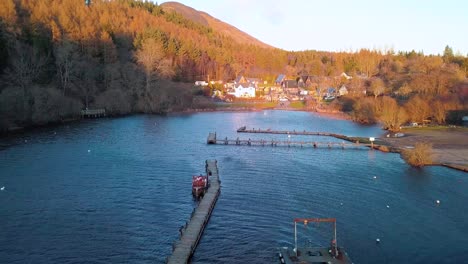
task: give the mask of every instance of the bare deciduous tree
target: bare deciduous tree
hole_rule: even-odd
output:
[[[32,84],[40,75],[44,69],[44,67],[47,63],[49,56],[41,54],[37,49],[29,45],[23,43],[16,39],[13,49],[9,52],[15,56],[10,56],[10,63],[9,67],[5,72],[5,76],[10,85],[20,87],[22,91],[23,107],[23,121],[29,120],[31,116],[31,112],[32,98],[30,88]]]
[[[70,83],[70,79],[73,75],[72,72],[74,69],[75,63],[77,58],[76,57],[77,50],[71,42],[65,41],[55,46],[54,50],[55,56],[55,61],[59,78],[63,92],[63,95],[66,95],[66,92],[69,87]]]
[[[374,98],[376,98],[381,95],[385,92],[385,85],[381,78],[375,78],[375,79],[371,81],[370,88],[374,96]]]
[[[146,93],[149,93],[150,89],[151,83],[157,79],[157,74],[164,56],[163,49],[162,45],[154,39],[149,38],[142,41],[142,47],[136,53],[136,58],[138,63],[142,65],[145,71],[146,83]]]

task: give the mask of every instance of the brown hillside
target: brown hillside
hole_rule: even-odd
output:
[[[213,17],[205,12],[199,11],[187,6],[177,2],[165,2],[160,5],[166,12],[171,11],[176,12],[182,15],[186,18],[190,20],[203,25],[208,26],[214,30],[222,34],[230,37],[237,41],[240,44],[249,44],[254,45],[265,48],[273,48],[273,47],[255,38],[233,26]]]

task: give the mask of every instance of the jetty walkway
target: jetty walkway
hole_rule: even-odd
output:
[[[276,134],[305,135],[325,136],[329,136],[341,138],[339,134],[330,133],[324,132],[317,132],[302,130],[304,131],[298,131],[292,130],[294,131],[281,130],[261,129],[256,129],[258,130],[252,129],[248,129],[244,126],[237,130],[238,133],[253,133],[272,134]]]
[[[341,142],[335,142],[313,141],[304,141],[282,140],[276,140],[250,139],[228,139],[227,137],[218,139],[216,133],[209,133],[207,140],[207,144],[233,145],[262,146],[270,146],[274,147],[279,146],[285,146],[290,147],[294,146],[301,147],[312,147],[316,148],[321,147],[326,147],[330,148],[335,147],[346,148],[344,147],[353,148],[360,148],[365,147],[372,148],[376,146],[375,144],[371,143],[360,143],[359,140],[353,143],[348,140]]]
[[[310,141],[295,141],[289,140],[285,141],[277,140],[267,140],[259,139],[261,140],[243,139],[231,139],[225,138],[223,139],[212,139],[207,141],[208,144],[231,145],[235,145],[242,146],[240,145],[249,146],[270,146],[274,147],[279,146],[285,146],[290,147],[294,146],[299,147],[312,147],[316,148],[321,147],[326,147],[330,148],[335,147],[342,147],[340,148],[351,147],[357,148],[366,147],[371,147],[371,144],[363,143],[338,142]]]
[[[256,130],[254,128],[250,129],[247,129],[245,125],[237,130],[238,133],[251,133],[272,134],[278,134],[295,135],[299,135],[320,136],[327,136],[354,142],[356,138],[352,138],[344,135],[333,133],[323,132],[305,131],[307,130],[300,131],[292,130],[294,131],[282,130],[260,129],[260,128]],[[363,139],[365,138],[361,138],[359,139]]]
[[[217,164],[217,160],[206,160],[206,170],[209,180],[209,185],[208,189],[201,200],[198,206],[194,210],[188,223],[184,226],[180,228],[180,240],[179,240],[173,244],[173,251],[171,256],[166,259],[166,263],[175,264],[184,264],[189,262],[200,240],[204,230],[207,225],[213,209],[220,193],[220,183]]]

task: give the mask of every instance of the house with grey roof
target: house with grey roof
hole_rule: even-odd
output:
[[[282,74],[278,75],[275,81],[275,84],[278,85],[282,85],[283,81],[286,79],[286,75],[285,74]]]

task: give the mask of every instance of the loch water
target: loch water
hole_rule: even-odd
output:
[[[294,241],[293,219],[299,217],[333,217],[337,219],[338,244],[345,248],[354,263],[464,263],[468,257],[468,178],[466,173],[442,167],[411,168],[397,154],[374,151],[364,148],[356,149],[206,145],[208,132],[216,132],[218,137],[287,140],[287,135],[239,134],[235,131],[240,127],[284,130],[332,132],[351,136],[380,137],[386,134],[377,126],[361,126],[350,121],[333,119],[312,113],[289,111],[259,111],[255,112],[222,112],[179,114],[165,116],[139,115],[120,118],[87,120],[56,127],[42,128],[16,135],[0,138],[0,187],[5,187],[0,193],[0,263],[162,263],[171,252],[172,243],[177,240],[179,227],[185,224],[196,204],[191,195],[191,176],[203,172],[205,159],[217,159],[221,182],[221,194],[191,263],[276,263],[276,248],[283,246],[292,246]],[[326,245],[332,237],[332,229],[325,224],[299,225],[300,240]],[[290,140],[342,142],[333,138],[292,135]]]

